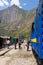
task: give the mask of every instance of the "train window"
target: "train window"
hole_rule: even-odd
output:
[[[42,3],[42,7],[43,9],[43,5]]]
[[[42,23],[42,27],[43,29],[43,25]]]
[[[34,21],[32,24],[32,34],[34,31]]]
[[[43,17],[42,20],[43,22]]]
[[[42,48],[43,50],[43,47]]]
[[[43,32],[42,33],[43,35]]]
[[[43,15],[43,10],[42,13]]]
[[[43,43],[43,38],[42,41]]]
[[[43,38],[42,41],[43,43]]]

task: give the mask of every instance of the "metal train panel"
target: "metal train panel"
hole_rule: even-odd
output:
[[[36,16],[35,16],[34,20],[33,24],[34,23],[31,34],[31,39],[36,38],[37,40],[37,42],[33,42],[35,41],[31,42],[31,44],[33,49],[39,57],[41,59],[43,59],[43,0],[39,0],[39,4],[37,9],[36,10]]]

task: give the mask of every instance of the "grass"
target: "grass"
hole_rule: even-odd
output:
[[[20,34],[24,35],[25,38],[29,37],[31,28],[31,24],[30,26],[29,24],[25,26],[20,28],[21,29],[11,30],[3,29],[3,27],[0,27],[0,35],[5,35],[14,37],[18,37]]]

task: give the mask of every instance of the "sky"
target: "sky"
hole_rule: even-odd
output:
[[[0,0],[0,10],[1,10],[5,9],[15,4],[16,5],[20,8],[24,9],[25,10],[30,10],[38,6],[38,4],[39,0]]]

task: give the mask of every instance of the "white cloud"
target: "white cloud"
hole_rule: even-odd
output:
[[[7,6],[9,6],[9,4],[7,0],[2,0],[3,4]]]
[[[3,2],[1,0],[0,2],[0,6],[4,6]]]
[[[14,4],[21,8],[22,8],[20,5],[20,4],[19,0],[12,0],[10,4],[13,5]]]
[[[14,4],[20,8],[22,8],[22,6],[20,4],[19,0],[11,0],[9,4],[8,0],[0,0],[0,7],[4,6],[5,7],[12,6]]]

